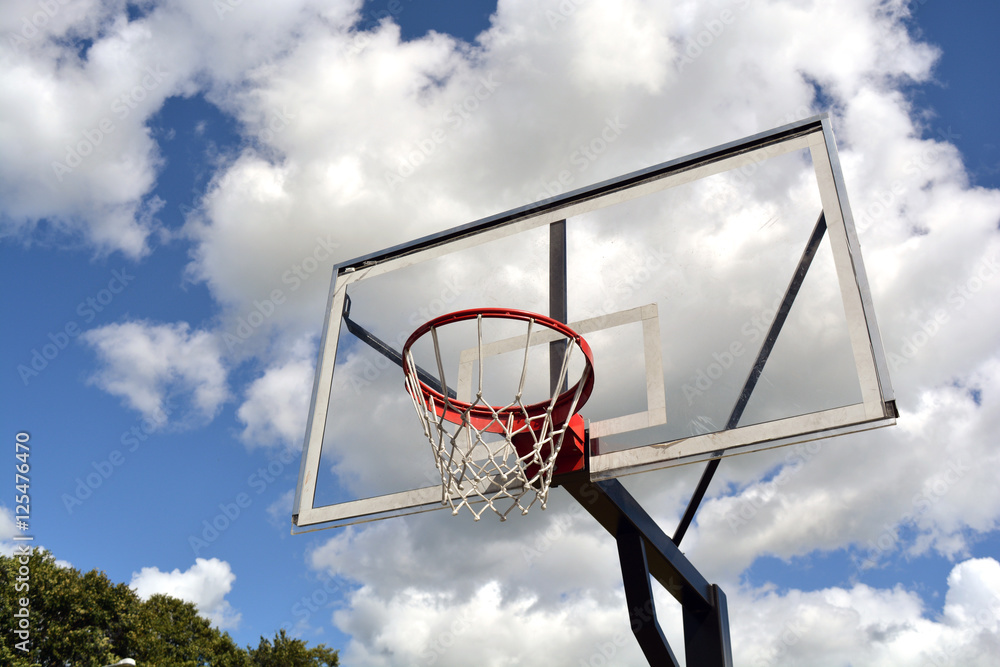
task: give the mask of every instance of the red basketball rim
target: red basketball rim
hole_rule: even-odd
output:
[[[426,404],[432,403],[438,416],[452,423],[462,424],[464,415],[477,430],[496,433],[508,431],[506,422],[511,421],[509,432],[518,432],[530,420],[544,415],[552,404],[552,425],[561,425],[587,402],[593,390],[594,380],[592,351],[585,339],[563,323],[546,316],[522,310],[498,308],[478,308],[458,311],[442,315],[423,324],[414,331],[403,346],[404,373],[407,378],[412,374],[409,364],[405,362],[412,344],[432,329],[457,322],[479,318],[531,321],[563,334],[580,348],[586,360],[586,367],[580,381],[559,395],[554,404],[548,399],[522,407],[474,406],[470,403],[447,397],[417,378],[418,383]],[[504,420],[505,424],[497,423],[498,417]]]

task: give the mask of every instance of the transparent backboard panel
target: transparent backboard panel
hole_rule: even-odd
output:
[[[600,479],[892,423],[895,412],[867,285],[826,118],[819,117],[394,248],[340,265],[334,278],[296,504],[296,525],[342,524],[440,507],[440,478],[395,356],[416,327],[446,312],[499,306],[564,318],[592,347],[596,385],[582,413],[591,432],[591,477]],[[526,344],[525,323],[491,320],[480,330],[474,320],[439,328],[436,349],[427,336],[413,347],[415,361],[426,373],[464,401],[477,388],[494,405],[510,402],[523,374],[525,394],[543,401],[551,395],[550,344]],[[569,358],[568,385],[583,373],[582,354]]]

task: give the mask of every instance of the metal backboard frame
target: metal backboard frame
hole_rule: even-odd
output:
[[[891,425],[897,416],[884,353],[829,118],[824,114],[519,208],[342,263],[335,267],[327,306],[293,512],[293,524],[299,528],[324,524],[331,527],[441,508],[441,486],[430,486],[333,504],[317,505],[316,494],[338,350],[345,310],[349,305],[348,288],[361,282],[435,258],[562,221],[717,174],[756,165],[793,151],[807,151],[812,160],[826,234],[830,243],[860,394],[858,402],[779,419],[603,453],[600,446],[601,423],[592,424],[594,443],[589,466],[594,481]],[[647,411],[623,416],[613,430],[622,430],[630,420],[660,421],[664,387],[649,376],[661,361],[648,344],[644,350],[647,385]],[[646,336],[652,335],[660,316],[654,310],[617,316],[624,322],[641,322]],[[586,321],[570,323],[583,328],[596,326]],[[414,436],[413,447],[427,446]],[[616,325],[604,320],[596,328]],[[365,447],[363,440],[350,446]]]

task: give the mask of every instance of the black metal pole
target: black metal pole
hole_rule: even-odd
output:
[[[566,221],[562,220],[549,224],[549,317],[563,323],[567,322],[568,312],[567,301],[568,297],[567,280],[566,236]],[[549,343],[550,379],[550,391],[553,393],[565,391],[568,387],[567,379],[563,378],[562,387],[557,387],[568,340],[559,340]]]
[[[690,667],[733,667],[725,596],[717,586],[708,582],[616,478],[593,483],[567,474],[561,484],[617,541],[633,632],[651,666],[678,665],[658,623],[652,599],[650,576],[656,579],[683,606],[686,664]]]
[[[683,619],[685,643],[685,660],[688,667],[703,666],[732,667],[732,652],[728,619],[728,608],[726,598],[721,588],[714,584],[711,586],[712,602],[710,610],[705,611],[684,607],[683,612]]]
[[[620,523],[618,536],[616,536],[631,628],[649,664],[679,667],[679,664],[664,635],[657,619],[645,543],[642,536],[632,524],[626,521]]]

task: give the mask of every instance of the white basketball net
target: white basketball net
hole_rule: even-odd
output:
[[[457,515],[462,507],[467,507],[477,522],[488,509],[494,511],[503,522],[516,507],[524,515],[537,502],[545,509],[556,461],[570,418],[575,412],[589,366],[578,384],[569,415],[559,424],[553,424],[553,407],[564,384],[575,345],[565,344],[560,374],[545,414],[532,417],[522,399],[528,367],[528,351],[535,342],[532,337],[533,320],[529,322],[519,386],[513,401],[505,406],[492,406],[483,400],[482,316],[478,320],[478,388],[468,408],[462,410],[448,397],[425,396],[418,380],[411,350],[403,359],[409,370],[406,376],[407,388],[433,452],[442,483],[442,504],[451,505],[453,515]],[[436,327],[431,329],[441,386],[447,388]],[[511,441],[519,434],[522,452],[520,456]],[[485,420],[482,416],[484,408],[491,416]],[[451,412],[453,422],[441,416]]]

